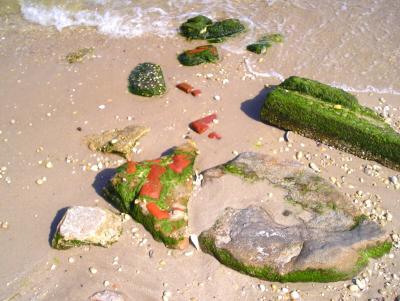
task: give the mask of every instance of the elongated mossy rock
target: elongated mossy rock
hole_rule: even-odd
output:
[[[187,66],[192,66],[201,64],[206,63],[214,63],[218,61],[219,57],[217,48],[211,45],[203,45],[205,46],[200,46],[195,48],[195,49],[185,51],[178,56],[178,59],[181,64]]]
[[[66,249],[83,245],[93,245],[105,247],[108,247],[119,239],[122,232],[122,221],[120,216],[115,214],[108,210],[97,207],[74,206],[69,208],[60,222],[58,226],[57,231],[52,241],[52,246],[57,249]]]
[[[280,34],[271,34],[262,37],[254,43],[247,46],[247,50],[248,50],[255,53],[260,54],[266,53],[267,49],[271,47],[274,43],[279,43],[283,42],[283,36]]]
[[[128,79],[129,83],[129,89],[131,93],[142,96],[149,97],[160,95],[164,94],[166,91],[166,87],[164,78],[161,67],[159,65],[151,63],[143,63],[136,66],[130,74]]]
[[[92,47],[88,48],[83,48],[73,52],[68,53],[65,58],[66,59],[68,63],[72,64],[76,63],[81,62],[85,59],[84,58],[88,56],[88,55],[92,55],[94,51],[94,48]]]
[[[187,212],[187,205],[192,191],[193,183],[192,179],[194,162],[197,154],[197,149],[192,141],[174,149],[172,154],[153,160],[138,162],[129,161],[118,168],[117,173],[105,189],[105,196],[122,211],[129,214],[137,221],[141,223],[153,236],[155,240],[163,242],[167,247],[174,248],[185,248],[188,243],[188,234],[187,227],[188,223]]]
[[[108,153],[113,153],[118,154],[128,159],[130,159],[134,148],[140,139],[150,131],[150,129],[143,126],[138,126],[132,125],[126,127],[122,129],[114,129],[106,131],[100,134],[96,134],[90,135],[86,137],[86,142],[89,148],[94,151],[98,151]]]
[[[180,27],[180,31],[182,35],[189,39],[211,40],[211,42],[221,42],[224,38],[232,36],[237,34],[245,30],[245,26],[237,19],[227,19],[215,22],[204,16],[200,15],[189,19],[184,23]]]
[[[331,145],[365,159],[374,160],[390,168],[400,170],[400,135],[376,113],[370,109],[362,106],[358,102],[356,97],[342,90],[308,79],[292,76],[280,84],[273,92],[268,95],[261,112],[261,120],[281,128],[294,131],[305,136],[322,142]]]
[[[205,228],[213,218],[214,223],[198,237],[202,250],[212,255],[223,264],[238,271],[264,280],[284,282],[329,282],[349,279],[361,271],[367,264],[369,258],[378,258],[391,250],[391,244],[385,231],[376,223],[364,218],[348,199],[326,180],[296,162],[253,152],[242,153],[232,160],[203,172],[203,183],[201,191],[215,206],[204,215],[200,211],[197,220],[191,221],[193,227],[200,223]],[[194,202],[204,205],[204,200],[195,198]],[[272,197],[266,197],[270,191],[274,191]]]

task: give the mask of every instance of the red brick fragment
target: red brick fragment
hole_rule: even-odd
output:
[[[128,161],[127,164],[126,173],[128,174],[132,174],[136,172],[136,167],[137,163],[133,161]]]
[[[194,121],[189,124],[189,125],[191,128],[191,129],[200,134],[201,134],[206,131],[209,127],[208,124],[209,124],[218,117],[217,116],[214,112],[213,114],[207,116],[200,119]]]
[[[169,214],[168,211],[162,210],[156,204],[152,202],[148,203],[147,203],[146,207],[150,214],[154,216],[155,218],[160,219],[167,219],[169,218]]]
[[[166,169],[165,167],[159,165],[153,164],[155,165],[152,165],[149,173],[147,177],[148,181],[151,182],[155,181],[159,181],[160,177],[165,173]]]
[[[171,159],[173,159],[173,163],[169,164],[169,166],[173,171],[177,173],[181,173],[186,167],[190,165],[190,161],[185,154],[177,154]]]
[[[194,121],[190,123],[190,127],[191,129],[199,134],[201,134],[206,131],[209,127],[206,123],[199,121]]]
[[[223,137],[218,134],[219,133],[213,132],[212,132],[207,136],[211,139],[215,139],[219,140]]]
[[[159,199],[162,187],[162,185],[160,181],[149,181],[143,185],[140,191],[140,196],[144,196],[149,197],[156,199]]]
[[[191,93],[193,90],[194,89],[190,84],[183,82],[184,83],[180,83],[176,85],[177,88],[185,92],[186,93]]]
[[[191,94],[196,97],[201,95],[201,93],[202,93],[200,89],[196,89],[192,91],[191,90]]]

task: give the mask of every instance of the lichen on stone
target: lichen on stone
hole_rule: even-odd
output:
[[[129,85],[129,91],[134,94],[147,97],[150,97],[164,94],[166,91],[166,86],[162,70],[160,66],[156,64],[150,63],[142,63],[135,67],[130,74],[128,79]]]

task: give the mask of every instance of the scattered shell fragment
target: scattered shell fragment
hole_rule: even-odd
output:
[[[196,250],[200,250],[200,247],[198,237],[196,234],[190,234],[189,238],[190,240],[190,241],[196,249]]]
[[[319,167],[314,163],[312,161],[309,165],[310,168],[316,172],[320,172],[320,171]]]

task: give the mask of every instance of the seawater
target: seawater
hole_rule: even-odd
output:
[[[370,92],[400,95],[400,0],[266,0],[253,1],[237,0],[176,0],[172,1],[150,0],[20,0],[20,11],[25,20],[45,26],[52,26],[61,31],[66,28],[77,26],[94,26],[100,33],[117,38],[133,38],[145,35],[154,35],[165,38],[177,35],[179,26],[184,20],[200,13],[215,19],[232,17],[240,19],[247,27],[247,32],[220,46],[225,50],[249,56],[244,48],[263,34],[279,32],[285,36],[285,42],[272,48],[264,58],[263,70],[258,70],[252,59],[248,58],[245,64],[258,76],[269,76],[281,79],[293,74],[317,79],[345,89],[352,92]]]

